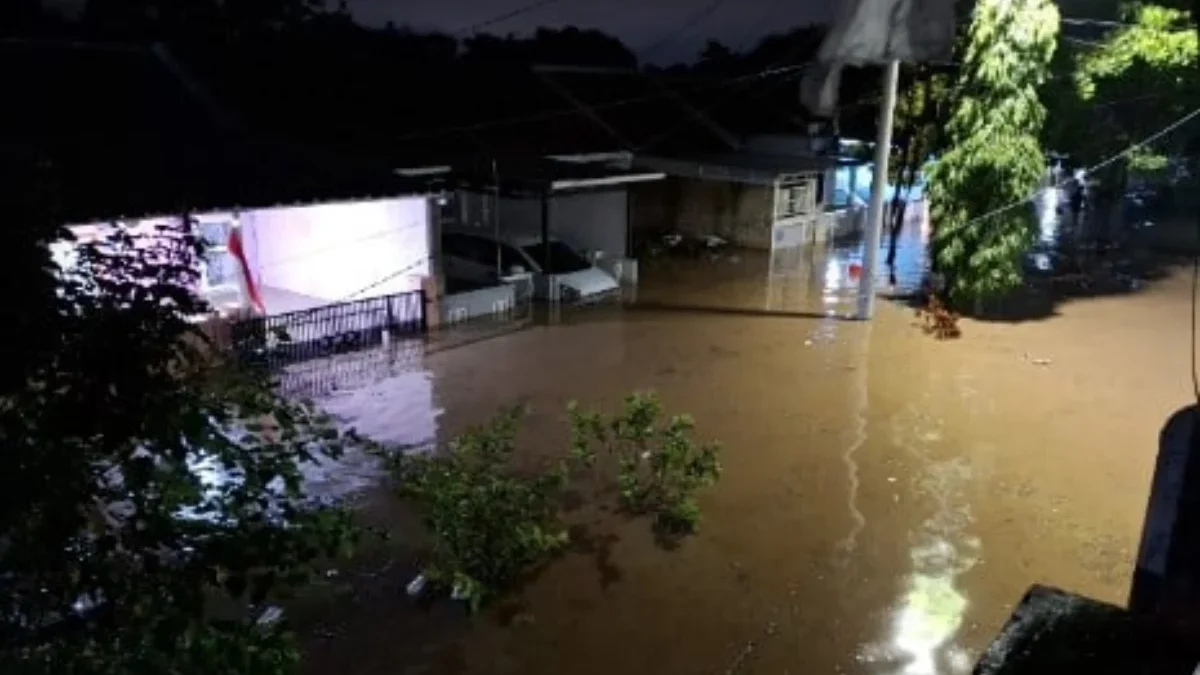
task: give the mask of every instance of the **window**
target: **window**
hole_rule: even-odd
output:
[[[779,186],[777,193],[778,197],[778,207],[777,218],[787,218],[812,212],[816,207],[815,192],[815,187],[810,180],[803,183]]]
[[[543,268],[543,273],[554,274],[567,274],[588,269],[592,267],[589,262],[565,244],[559,241],[552,240],[544,244],[540,243],[523,247],[523,251],[532,258],[537,265]]]

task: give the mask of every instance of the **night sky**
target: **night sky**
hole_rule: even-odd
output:
[[[523,32],[539,26],[558,26],[573,25],[601,30],[620,37],[637,52],[680,30],[690,17],[711,4],[712,0],[562,0],[499,24],[488,27],[489,32]],[[726,0],[708,16],[651,55],[652,60],[674,60],[691,57],[707,37],[715,37],[735,47],[746,45],[767,33],[786,27],[828,20],[834,3],[817,0]],[[530,4],[533,0],[468,0],[349,0],[349,5],[363,23],[382,24],[389,20],[422,28],[432,26],[448,30],[461,29]]]
[[[560,0],[505,22],[489,26],[486,32],[503,33],[523,33],[539,26],[576,26],[601,30],[618,36],[637,52],[680,30],[690,18],[715,0]],[[707,17],[648,55],[651,62],[675,61],[694,57],[706,38],[715,37],[734,47],[749,46],[764,34],[800,25],[829,20],[834,2],[829,0],[725,0]],[[363,24],[382,26],[389,21],[419,29],[437,28],[448,31],[460,30],[530,4],[535,0],[348,0],[348,7]],[[81,6],[86,0],[45,0],[47,4],[69,10]]]
[[[659,63],[691,60],[708,37],[716,38],[734,48],[746,48],[767,33],[829,20],[838,0],[557,0],[552,3],[503,22],[488,26],[486,31],[496,33],[523,33],[540,26],[560,27],[570,25],[601,30],[619,37],[645,60]],[[388,22],[420,29],[460,30],[531,4],[536,0],[347,0],[350,9],[363,24],[381,26]],[[1117,0],[1059,0],[1061,11],[1068,17],[1115,18]],[[714,2],[720,2],[711,13],[685,30],[681,30],[691,17]],[[81,6],[86,0],[44,0],[47,4],[66,8]],[[639,53],[671,35],[675,36],[649,54]]]

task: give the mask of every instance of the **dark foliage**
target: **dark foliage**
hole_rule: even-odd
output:
[[[302,584],[319,559],[344,552],[356,532],[343,509],[309,502],[302,491],[301,463],[339,456],[345,440],[326,417],[308,406],[280,400],[266,378],[225,362],[191,320],[207,310],[194,294],[200,245],[184,216],[142,232],[116,226],[95,241],[77,242],[75,258],[52,259],[47,245],[70,237],[56,225],[54,204],[61,198],[51,174],[27,167],[6,174],[6,200],[10,236],[1,268],[6,287],[15,289],[4,330],[6,356],[0,398],[0,672],[44,674],[213,673],[273,674],[290,672],[298,658],[286,632],[278,625],[258,626],[255,620],[264,603]]]

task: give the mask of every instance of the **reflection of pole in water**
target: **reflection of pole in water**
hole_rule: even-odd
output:
[[[850,351],[851,361],[855,366],[852,381],[852,392],[854,412],[854,435],[842,457],[847,469],[848,487],[848,504],[852,526],[850,532],[836,547],[840,554],[844,555],[843,564],[847,563],[857,544],[857,538],[865,527],[866,519],[857,503],[860,484],[856,454],[866,442],[869,436],[869,349],[872,324],[867,322],[849,326],[850,334],[845,338],[853,342]]]
[[[764,310],[770,311],[772,307],[773,292],[776,270],[776,260],[777,250],[772,243],[772,247],[769,252],[768,269],[767,282],[765,292]]]

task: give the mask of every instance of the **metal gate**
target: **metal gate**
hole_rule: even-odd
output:
[[[387,340],[424,335],[427,331],[425,292],[419,290],[409,292],[332,304],[305,310],[238,320],[231,325],[232,346],[239,358],[248,363],[276,368],[293,363],[355,351],[382,344]]]

